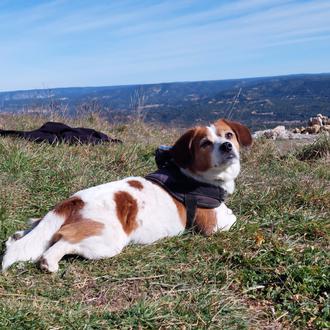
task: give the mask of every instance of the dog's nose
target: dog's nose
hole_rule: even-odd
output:
[[[229,142],[224,142],[222,145],[221,143],[220,150],[224,152],[228,152],[232,151],[233,147],[231,143]]]

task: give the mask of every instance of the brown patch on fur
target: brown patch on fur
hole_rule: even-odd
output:
[[[213,233],[217,222],[216,213],[213,209],[208,209],[198,208],[196,211],[196,216],[195,223],[197,231],[200,232],[205,235],[210,235]]]
[[[194,223],[196,227],[196,231],[201,233],[205,235],[210,235],[214,232],[214,228],[216,225],[217,221],[216,217],[216,213],[213,209],[209,209],[197,208],[196,211],[196,216],[195,221]],[[180,202],[171,196],[175,205],[176,205],[180,219],[184,227],[186,227],[187,220],[186,215],[186,209],[184,205]]]
[[[183,168],[187,168],[191,163],[193,160],[193,156],[191,148],[193,138],[194,138],[197,128],[193,128],[191,129],[190,129],[181,136],[175,143],[171,149],[170,153],[177,164],[178,165]]]
[[[176,199],[174,197],[170,196],[172,199],[177,208],[180,219],[183,226],[185,227],[187,222],[186,215],[186,209],[184,205]]]
[[[74,196],[57,204],[54,209],[54,212],[61,216],[65,218],[65,221],[63,225],[65,225],[76,222],[83,220],[80,214],[80,210],[83,208],[85,203],[80,199],[82,198],[76,197]]]
[[[142,190],[143,188],[143,186],[141,182],[137,180],[130,180],[126,182],[130,185],[130,186],[139,190]]]
[[[95,236],[100,234],[104,226],[102,223],[87,219],[84,219],[81,214],[81,210],[82,210],[85,204],[79,197],[74,196],[63,201],[56,205],[53,212],[61,216],[65,219],[63,224],[59,230],[52,236],[51,244],[55,244],[58,240],[63,239],[71,243],[76,243],[86,238],[91,236]]]
[[[194,156],[194,160],[190,167],[188,168],[193,172],[198,172],[196,171],[202,172],[207,171],[211,166],[211,154],[213,149],[213,145],[211,145],[205,148],[201,148],[200,144],[202,139],[204,139],[208,137],[209,131],[206,127],[199,127],[194,138],[192,142],[192,147]]]
[[[114,198],[116,205],[116,211],[118,219],[119,219],[126,234],[129,234],[137,228],[138,226],[136,218],[138,211],[138,206],[136,200],[128,193],[123,191],[115,192]]]
[[[75,223],[70,223],[62,226],[54,235],[52,241],[55,242],[59,240],[59,239],[63,239],[71,243],[77,243],[86,238],[91,236],[95,236],[100,235],[104,227],[104,224],[96,221],[86,219],[80,221],[79,224]]]
[[[211,145],[205,148],[200,148],[200,143],[202,139],[208,137],[208,131],[207,127],[196,127],[189,130],[178,139],[171,150],[172,156],[178,165],[183,168],[189,168],[193,172],[200,171],[202,172],[207,170],[210,168],[211,160],[211,154],[213,146]]]
[[[237,134],[234,131],[225,121],[221,119],[214,123],[215,128],[216,126],[216,131],[217,135],[221,136],[221,137],[225,138],[226,133],[232,133],[233,135],[232,140],[231,138],[230,142],[235,145],[236,148],[239,152],[240,145],[239,143]]]
[[[251,146],[253,141],[252,138],[250,130],[245,126],[237,122],[226,120],[224,120],[233,130],[235,133],[238,139],[238,142],[243,146]]]
[[[234,133],[236,139],[232,141],[238,149],[239,144],[241,146],[250,146],[252,143],[252,137],[250,132],[248,128],[240,123],[224,119],[221,119],[214,123],[214,124],[217,129],[217,134],[224,137],[225,133],[230,132]]]

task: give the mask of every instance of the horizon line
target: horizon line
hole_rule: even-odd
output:
[[[330,72],[314,72],[312,73],[292,73],[276,75],[263,76],[259,76],[235,78],[216,79],[194,80],[167,81],[146,83],[133,83],[125,84],[103,85],[93,85],[83,86],[79,85],[75,86],[55,87],[33,88],[22,89],[12,90],[0,90],[0,94],[5,93],[23,92],[34,91],[52,90],[65,89],[70,89],[74,88],[78,89],[87,88],[119,87],[142,86],[159,85],[161,84],[190,83],[207,82],[226,81],[244,80],[257,79],[261,79],[281,77],[303,76],[320,75],[330,75]]]

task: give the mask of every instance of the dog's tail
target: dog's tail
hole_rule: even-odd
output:
[[[7,248],[2,261],[2,271],[4,271],[14,263],[18,261],[37,261],[49,246],[50,243],[53,236],[60,228],[64,222],[64,217],[55,213],[54,211],[50,211],[44,218],[36,222],[34,228],[26,233],[24,236],[16,240],[13,236],[9,238],[6,243],[6,248]]]

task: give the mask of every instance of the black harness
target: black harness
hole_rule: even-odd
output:
[[[146,179],[157,184],[163,188],[173,197],[185,205],[186,209],[187,223],[187,229],[193,228],[196,215],[196,207],[211,209],[217,208],[225,200],[226,192],[223,188],[209,184],[200,182],[183,174],[178,166],[173,161],[170,156],[169,150],[159,148],[156,152],[156,162],[158,166],[158,170],[146,176]]]

